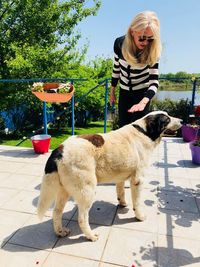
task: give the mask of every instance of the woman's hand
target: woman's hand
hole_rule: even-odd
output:
[[[139,111],[143,111],[146,105],[147,104],[141,103],[139,103],[134,105],[127,111],[131,113]]]
[[[149,99],[145,97],[145,98],[142,99],[139,103],[132,106],[132,107],[127,111],[131,113],[139,111],[143,111],[149,101]]]
[[[110,96],[110,106],[114,105],[116,102],[115,88],[116,87],[111,87]]]

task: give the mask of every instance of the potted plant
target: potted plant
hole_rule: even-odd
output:
[[[192,162],[195,164],[200,165],[200,135],[199,137],[197,140],[190,142],[190,146],[192,158]],[[199,133],[200,134],[200,130],[198,131]]]
[[[194,114],[190,115],[189,118],[190,122],[184,125],[183,125],[181,129],[183,140],[187,142],[191,142],[191,141],[195,140],[198,131],[200,127],[199,125],[200,113],[200,105],[199,105],[194,108]]]
[[[32,87],[32,93],[38,98],[42,101],[47,102],[58,102],[62,103],[67,102],[71,99],[74,93],[74,88],[72,84],[70,83],[48,83],[36,82],[38,83],[34,83]]]
[[[199,127],[197,124],[185,124],[184,126],[183,124],[181,129],[183,140],[186,142],[190,142],[194,140],[195,140],[195,138],[197,134]]]

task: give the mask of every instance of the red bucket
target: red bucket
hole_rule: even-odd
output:
[[[40,154],[47,153],[49,151],[51,136],[46,134],[42,134],[40,135],[36,135],[31,137],[32,142],[35,153]]]

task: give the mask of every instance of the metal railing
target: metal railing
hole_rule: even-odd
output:
[[[83,99],[87,97],[88,95],[99,87],[103,85],[105,86],[104,107],[104,133],[106,133],[107,127],[107,119],[108,111],[107,106],[108,100],[109,84],[110,78],[107,78],[102,81],[98,83],[95,87],[91,88],[88,92],[83,95],[78,99],[75,99],[74,94],[72,97],[70,101],[71,101],[71,134],[74,135],[75,131],[75,124],[74,111],[76,104],[80,103]],[[60,82],[60,81],[64,82],[69,81],[73,86],[75,82],[84,81],[88,79],[80,78],[35,78],[33,79],[0,79],[0,83],[22,83],[43,82]],[[199,82],[200,81],[200,77],[195,77],[192,81],[192,98],[191,102],[190,113],[194,109],[195,97],[197,86],[197,82]],[[47,134],[48,130],[48,123],[47,119],[47,115],[46,102],[43,102],[43,117],[44,133]],[[187,78],[167,78],[163,77],[159,79],[162,80],[169,80],[173,81],[184,80],[190,80]]]

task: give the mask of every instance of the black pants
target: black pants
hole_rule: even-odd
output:
[[[143,111],[140,111],[132,113],[128,112],[128,108],[129,110],[134,104],[138,104],[144,97],[145,91],[141,90],[133,91],[129,91],[122,89],[120,89],[119,98],[118,110],[119,114],[119,127],[121,127],[134,121],[141,118],[149,112],[149,108],[150,102],[148,102],[148,103]]]

